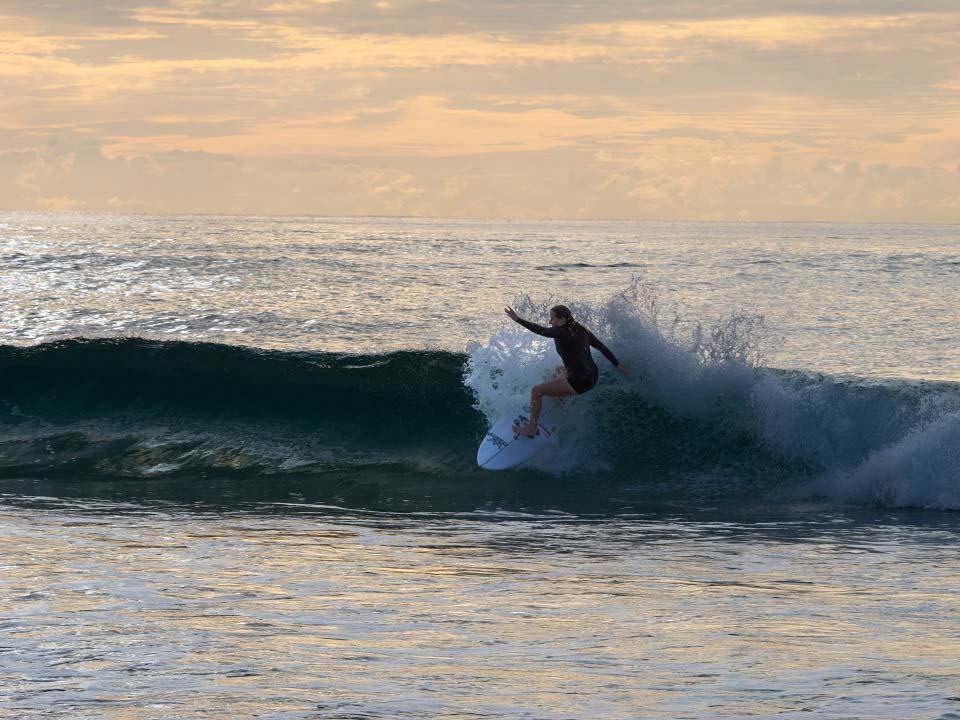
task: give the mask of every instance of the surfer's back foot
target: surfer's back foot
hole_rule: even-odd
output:
[[[514,425],[512,429],[515,434],[531,438],[535,436],[537,432],[537,427],[534,425]]]

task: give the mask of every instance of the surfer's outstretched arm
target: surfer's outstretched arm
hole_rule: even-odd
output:
[[[632,374],[631,370],[620,364],[619,360],[614,355],[605,345],[594,336],[592,332],[589,335],[589,342],[590,346],[595,348],[600,351],[609,362],[611,362],[620,373],[627,376]]]
[[[531,331],[539,335],[546,337],[555,338],[561,334],[562,328],[552,326],[548,327],[542,326],[532,322],[520,318],[512,308],[506,308],[506,314],[519,324]]]
[[[616,367],[620,367],[620,362],[610,350],[590,332],[589,335],[589,342],[590,346],[600,351],[608,361]]]
[[[527,329],[541,336],[553,338],[559,336],[562,329],[557,327],[546,327],[517,317],[515,321]]]

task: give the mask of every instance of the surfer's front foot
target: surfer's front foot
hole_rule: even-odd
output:
[[[535,437],[537,429],[535,425],[514,425],[512,429],[515,434],[530,438]]]

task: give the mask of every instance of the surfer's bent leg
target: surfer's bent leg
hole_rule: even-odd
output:
[[[536,430],[542,406],[542,399],[544,395],[555,397],[569,396],[577,394],[566,378],[558,378],[534,386],[531,391],[531,412],[529,421],[526,426],[515,425],[512,430],[516,433],[532,437],[536,434]]]

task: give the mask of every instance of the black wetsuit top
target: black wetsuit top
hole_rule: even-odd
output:
[[[591,355],[590,347],[597,348],[615,367],[620,364],[615,355],[588,330],[585,335],[578,332],[572,324],[567,324],[557,327],[551,326],[545,327],[517,317],[517,322],[538,335],[554,338],[556,349],[562,360],[567,372],[567,379],[573,389],[580,395],[594,387],[599,374],[599,370]]]

